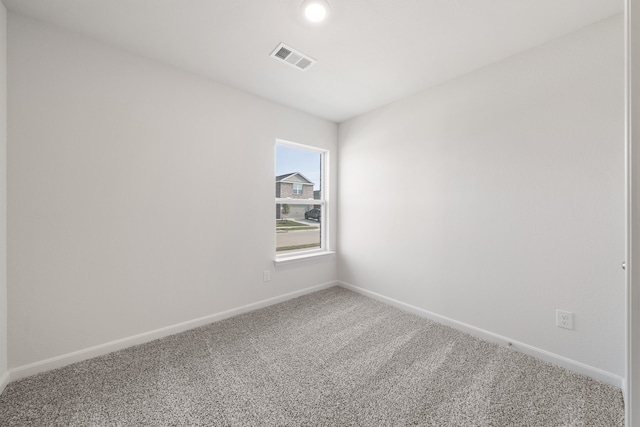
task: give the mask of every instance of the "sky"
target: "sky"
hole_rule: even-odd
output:
[[[295,172],[299,172],[315,184],[313,190],[320,190],[320,164],[321,154],[314,152],[304,150],[281,145],[276,145],[276,176]]]

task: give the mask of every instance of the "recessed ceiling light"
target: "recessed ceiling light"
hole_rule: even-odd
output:
[[[328,15],[329,11],[329,3],[325,0],[305,0],[302,4],[302,8],[305,18],[309,21],[316,23],[318,23],[326,19]]]

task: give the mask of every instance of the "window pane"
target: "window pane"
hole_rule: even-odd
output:
[[[299,251],[322,248],[321,220],[322,216],[322,154],[316,151],[279,144],[276,147],[276,199],[291,199],[293,203],[276,203],[275,211],[276,227],[276,250],[278,255]]]
[[[296,251],[315,249],[321,248],[321,224],[322,210],[320,206],[308,205],[293,205],[279,204],[275,206],[280,212],[279,219],[276,219],[276,248],[277,254],[284,254]]]

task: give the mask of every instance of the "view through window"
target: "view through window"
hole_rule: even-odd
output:
[[[277,142],[276,147],[276,174],[275,178],[276,226],[276,255],[285,255],[300,252],[324,249],[323,232],[325,199],[323,192],[323,174],[324,152],[315,148],[291,143]]]

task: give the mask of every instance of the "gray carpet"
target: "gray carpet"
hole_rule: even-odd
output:
[[[0,426],[440,426],[624,426],[621,390],[567,371],[506,348],[491,344],[352,292],[336,287],[149,343],[11,383],[0,397]]]

